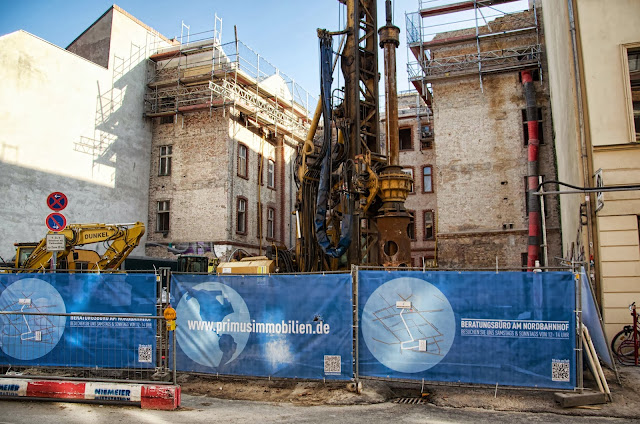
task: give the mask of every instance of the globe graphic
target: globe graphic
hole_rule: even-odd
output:
[[[246,304],[242,298],[235,290],[228,286],[217,282],[207,282],[196,285],[188,292],[183,295],[176,308],[176,338],[183,352],[192,360],[204,366],[218,368],[235,360],[246,347],[250,332],[230,331],[229,323],[250,323],[250,315]]]
[[[448,353],[455,337],[456,326],[454,313],[448,300],[440,290],[427,281],[409,277],[402,277],[387,282],[376,289],[365,303],[361,323],[363,338],[368,349],[380,363],[393,370],[406,373],[415,373],[427,370],[438,364]]]
[[[47,354],[58,344],[64,332],[66,320],[66,316],[36,315],[28,315],[20,314],[0,315],[0,347],[5,354],[20,360],[31,360],[39,358]],[[9,312],[48,313],[66,313],[64,301],[57,290],[50,284],[40,279],[34,278],[26,278],[17,281],[8,286],[0,296],[0,310]]]

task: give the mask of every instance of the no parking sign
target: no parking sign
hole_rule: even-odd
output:
[[[49,230],[55,232],[59,232],[64,230],[66,226],[66,218],[62,214],[58,213],[52,213],[47,216],[46,221],[46,225]]]
[[[47,206],[55,212],[50,214],[46,217],[45,224],[49,230],[55,232],[59,232],[65,229],[66,225],[66,218],[59,211],[63,210],[68,205],[68,198],[63,192],[54,192],[48,195],[46,202]]]
[[[57,212],[62,210],[66,207],[68,203],[68,199],[66,195],[60,192],[52,192],[47,198],[47,204],[50,209]]]

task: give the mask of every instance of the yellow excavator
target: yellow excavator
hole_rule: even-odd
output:
[[[92,270],[101,271],[118,269],[127,256],[137,247],[145,231],[145,227],[142,222],[127,224],[71,224],[58,233],[65,236],[65,249],[56,252],[56,268],[69,271]],[[50,269],[53,252],[47,250],[47,240],[45,236],[40,242],[28,243],[15,243],[16,251],[15,261],[12,268],[2,268],[0,272],[36,272]],[[102,255],[93,250],[81,249],[76,247],[95,243],[106,243],[106,251]],[[56,234],[50,231],[48,234]]]

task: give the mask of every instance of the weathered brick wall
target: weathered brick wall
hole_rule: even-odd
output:
[[[438,239],[438,250],[437,254],[439,267],[445,269],[469,269],[486,268],[495,269],[497,260],[499,269],[509,269],[513,270],[521,268],[522,255],[527,253],[527,230],[506,230],[508,231],[492,232],[469,233],[458,235],[440,235]],[[561,254],[560,245],[561,241],[559,229],[549,231],[547,235],[549,248],[548,256],[550,264],[556,266],[559,264],[553,259]]]
[[[436,129],[437,163],[436,177],[438,216],[438,259],[442,266],[495,266],[495,256],[499,255],[499,262],[512,266],[520,266],[522,252],[526,252],[528,220],[526,205],[525,178],[527,174],[527,147],[524,141],[522,110],[525,106],[523,89],[517,73],[483,76],[483,91],[480,91],[478,76],[434,83],[434,125]],[[550,118],[548,92],[540,83],[536,83],[537,103],[543,112],[543,129],[545,144],[541,145],[539,157],[539,173],[547,179],[556,178]],[[547,228],[553,232],[559,228],[557,198],[546,198]],[[550,248],[556,256],[560,255],[560,242],[559,237]]]
[[[214,111],[211,117],[208,111],[184,115],[179,115],[174,123],[160,124],[159,118],[154,119],[153,126],[152,154],[150,180],[149,225],[149,242],[172,243],[223,240],[227,238],[228,227],[220,224],[227,222],[228,208],[226,195],[228,180],[227,176],[229,133],[228,118],[222,116],[221,111]],[[170,230],[166,237],[156,231],[157,201],[166,200],[171,201]],[[160,146],[172,145],[172,169],[170,176],[158,176]],[[155,250],[147,250],[147,254],[155,253]]]
[[[425,240],[425,228],[424,211],[433,211],[437,216],[437,202],[435,190],[437,182],[432,176],[432,184],[435,192],[425,192],[423,184],[423,167],[431,166],[435,175],[436,155],[436,146],[432,143],[431,148],[422,148],[420,126],[432,126],[429,114],[427,114],[426,106],[421,99],[412,93],[399,96],[399,129],[411,130],[411,149],[399,151],[399,157],[400,165],[405,169],[411,169],[414,177],[414,192],[409,194],[404,207],[414,215],[415,238],[411,244],[413,266],[422,266],[423,262],[422,258],[429,260],[435,258],[435,240]]]
[[[148,255],[170,257],[165,247],[156,247],[153,243],[169,244],[180,248],[199,243],[213,243],[217,246],[216,253],[224,258],[238,247],[255,254],[274,242],[290,245],[290,213],[292,209],[291,190],[296,190],[291,178],[290,165],[296,154],[292,143],[283,141],[283,136],[266,138],[250,124],[230,111],[214,110],[211,117],[208,111],[177,116],[176,123],[161,124],[159,119],[154,119],[150,184],[149,221],[149,244],[146,251]],[[170,231],[166,235],[156,231],[157,201],[171,200]],[[172,145],[172,170],[170,176],[158,176],[160,146]],[[237,232],[237,206],[238,198],[246,199],[246,230],[244,234]],[[238,143],[247,147],[247,177],[238,176]],[[274,238],[267,238],[267,220],[269,207],[275,211]],[[275,161],[275,178],[273,187],[268,186],[268,159]],[[258,198],[262,205],[262,229],[258,226],[259,212]],[[263,157],[261,185],[259,183],[259,154]]]

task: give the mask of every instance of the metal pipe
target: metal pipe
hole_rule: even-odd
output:
[[[540,203],[534,194],[538,188],[538,153],[539,147],[537,109],[532,74],[530,70],[526,70],[521,72],[525,95],[528,134],[529,138],[528,143],[528,188],[527,192],[529,209],[529,223],[527,265],[530,269],[535,267],[535,262],[539,260],[540,238],[540,220],[541,216]]]
[[[542,243],[543,253],[544,265],[548,264],[548,242],[547,237],[546,218],[545,213],[541,214],[542,232]],[[545,211],[545,200],[543,195],[539,197],[541,211]],[[539,176],[539,183],[542,184],[542,176]],[[538,193],[533,193],[536,194]]]
[[[579,37],[577,28],[578,24],[576,17],[577,12],[576,8],[577,4],[575,0],[567,0],[567,8],[569,19],[569,26],[571,39],[572,59],[574,83],[574,87],[576,95],[577,119],[581,155],[582,175],[584,186],[592,185],[590,177],[593,173],[592,157],[590,152],[591,144],[588,138],[588,112],[585,99],[586,93],[582,63],[581,52],[578,37]],[[593,247],[598,245],[597,232],[594,227],[597,223],[593,209],[591,200],[586,201],[587,215],[587,258],[593,255],[594,263],[598,265],[599,259],[599,250]],[[593,279],[598,288],[597,295],[598,302],[602,299],[602,288],[599,283],[599,277]],[[587,275],[591,276],[593,272],[595,278],[595,268],[587,260]]]
[[[396,49],[399,45],[399,28],[392,24],[391,7],[391,0],[386,0],[386,25],[379,30],[380,42],[380,46],[384,51],[385,83],[385,108],[386,120],[385,124],[386,134],[386,145],[389,165],[399,165],[399,137],[398,114],[397,80],[396,67]]]

